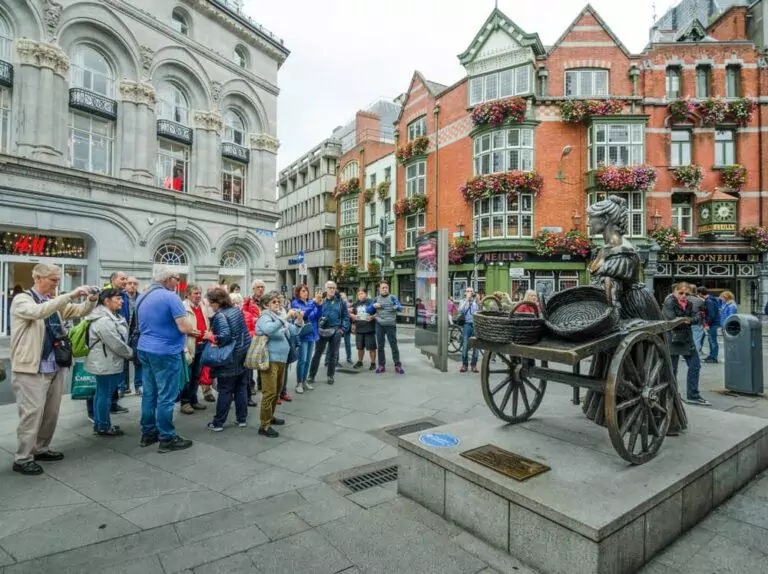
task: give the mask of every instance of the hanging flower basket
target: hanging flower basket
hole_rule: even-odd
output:
[[[424,210],[428,202],[426,195],[422,194],[416,194],[410,197],[403,198],[397,201],[393,207],[395,215],[399,217],[407,216]]]
[[[747,169],[743,165],[737,164],[724,167],[720,171],[720,180],[724,187],[733,192],[740,192],[747,179]]]
[[[714,126],[725,122],[728,117],[729,111],[729,104],[722,98],[709,98],[697,104],[696,110],[702,119],[703,124],[707,126]]]
[[[589,257],[594,245],[587,235],[578,230],[573,230],[566,233],[549,231],[541,231],[534,239],[534,244],[537,254],[544,256],[550,256],[565,253],[569,253],[584,258]]]
[[[679,98],[675,100],[668,105],[668,112],[670,117],[673,122],[681,122],[689,120],[689,115],[696,112],[697,108],[695,103],[688,99]]]
[[[508,99],[498,100],[477,105],[473,110],[472,115],[472,119],[474,126],[478,127],[483,126],[497,127],[507,123],[519,123],[524,120],[527,109],[527,103],[525,99],[521,98],[506,98]]]
[[[374,188],[367,188],[363,193],[364,200],[366,203],[370,203],[373,199],[374,198],[375,190]]]
[[[751,247],[761,253],[768,252],[768,230],[765,226],[757,227],[748,227],[741,230],[740,235],[750,240]]]
[[[747,124],[751,121],[756,108],[756,104],[755,101],[749,98],[740,98],[736,100],[728,103],[728,117],[742,126]]]
[[[408,142],[404,145],[399,147],[396,154],[397,159],[402,163],[404,163],[415,157],[425,155],[429,145],[429,138],[425,136],[420,136]]]
[[[461,264],[465,258],[470,242],[466,237],[456,237],[449,247],[449,253],[448,257],[451,264]]]
[[[380,261],[376,260],[371,260],[367,265],[367,271],[369,275],[374,276],[380,275],[381,269],[381,265]]]
[[[535,172],[511,171],[507,172],[484,175],[473,178],[461,186],[460,192],[468,204],[476,200],[502,194],[508,196],[523,193],[528,193],[538,196],[543,187],[543,178]]]
[[[702,167],[697,165],[690,165],[688,166],[682,166],[674,169],[672,173],[674,180],[679,183],[692,190],[698,190],[700,187],[704,177],[704,173]]]
[[[565,100],[560,103],[561,118],[564,122],[571,123],[579,123],[584,122],[594,116],[601,116],[619,114],[624,108],[624,101],[608,99],[606,100]]]
[[[379,200],[384,201],[389,197],[389,193],[391,185],[391,181],[385,180],[378,184],[376,191],[378,196]]]
[[[353,279],[357,277],[357,266],[347,263],[336,262],[331,268],[330,273],[331,277],[338,281]]]
[[[609,191],[647,191],[651,189],[655,182],[657,174],[655,169],[649,166],[622,167],[610,166],[605,166],[598,169],[596,175],[596,182],[600,190]]]
[[[685,234],[682,230],[674,227],[658,227],[648,231],[648,235],[657,243],[662,251],[666,253],[676,250],[684,242]]]
[[[352,178],[336,186],[334,193],[334,197],[339,197],[350,194],[357,193],[360,191],[360,183],[358,178]]]

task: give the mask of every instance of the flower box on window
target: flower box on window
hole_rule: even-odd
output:
[[[675,100],[668,105],[668,112],[672,122],[683,122],[688,120],[690,114],[696,112],[697,108],[696,104],[688,99],[680,98]]]
[[[381,272],[381,265],[380,261],[376,260],[371,260],[367,265],[367,271],[369,275],[374,276],[378,276]]]
[[[360,183],[358,178],[352,178],[336,186],[334,193],[334,197],[339,197],[350,194],[359,193],[360,191]]]
[[[370,203],[373,199],[375,193],[375,189],[373,188],[367,188],[363,193],[364,200],[366,203]]]
[[[649,166],[622,167],[612,166],[599,167],[596,172],[595,177],[595,183],[598,189],[606,191],[649,191],[653,186],[656,179],[656,170]]]
[[[391,185],[391,181],[385,180],[378,184],[376,191],[380,201],[384,201],[389,197],[389,193]]]
[[[331,268],[330,273],[331,277],[338,281],[357,278],[357,266],[347,263],[336,262]]]
[[[537,254],[545,256],[550,256],[562,253],[565,253],[585,258],[589,257],[594,245],[587,235],[578,230],[573,230],[566,233],[549,231],[541,231],[534,239],[534,244]]]
[[[543,187],[543,178],[535,172],[511,171],[478,176],[468,181],[460,187],[460,191],[466,202],[470,203],[476,200],[500,194],[508,195],[526,193],[538,195]]]
[[[680,166],[672,170],[673,179],[677,182],[692,190],[698,190],[703,180],[704,174],[702,167],[697,165]]]
[[[667,253],[676,249],[684,242],[685,234],[682,230],[674,227],[659,227],[648,230],[649,237],[655,241],[663,252]]]
[[[698,103],[696,110],[700,116],[704,125],[709,126],[714,126],[723,123],[728,119],[729,107],[728,103],[722,98],[710,98]]]
[[[747,170],[745,166],[738,164],[726,166],[720,170],[720,180],[724,187],[731,192],[740,192],[747,179]]]
[[[746,125],[751,121],[756,107],[755,101],[749,98],[740,98],[728,103],[728,117],[740,125]]]
[[[483,126],[497,127],[507,123],[521,123],[525,117],[527,109],[527,103],[525,99],[521,98],[508,98],[506,99],[493,101],[477,105],[472,112],[472,119],[474,126],[478,127]]]
[[[408,142],[404,145],[399,147],[396,154],[397,159],[402,163],[404,163],[415,157],[425,155],[429,145],[429,138],[426,136],[420,136]]]
[[[448,259],[451,264],[461,264],[465,258],[470,242],[466,237],[456,237],[450,245]]]
[[[428,202],[426,195],[421,194],[417,194],[410,197],[404,198],[399,200],[394,204],[393,209],[396,216],[401,217],[417,213],[425,209]]]
[[[560,103],[561,118],[564,122],[571,123],[579,123],[584,122],[595,116],[602,116],[618,114],[624,109],[624,102],[617,100],[608,99],[604,100],[566,100]]]
[[[750,240],[751,247],[761,253],[768,252],[768,229],[764,226],[758,227],[754,226],[752,227],[748,227],[741,230],[740,235]]]

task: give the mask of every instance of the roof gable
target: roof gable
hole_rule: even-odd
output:
[[[429,96],[434,99],[439,92],[446,88],[440,84],[426,80],[421,72],[415,70],[407,91],[405,92],[398,116],[394,123],[398,123],[401,119],[404,113],[407,104],[410,99],[412,93],[417,82],[423,86]],[[443,88],[439,90],[435,88]]]
[[[592,6],[588,3],[572,22],[549,51],[550,53],[555,50],[561,45],[568,35],[572,33],[581,20],[586,16],[592,16],[603,30],[626,56],[631,56],[630,52]]]
[[[477,59],[487,57],[505,51],[523,48],[531,48],[536,56],[545,55],[545,50],[537,34],[528,34],[519,27],[496,7],[492,12],[466,50],[458,56],[461,64],[465,66]]]
[[[707,37],[707,33],[702,23],[696,18],[694,18],[687,27],[680,32],[676,38],[676,41],[681,42],[699,42],[703,40]]]

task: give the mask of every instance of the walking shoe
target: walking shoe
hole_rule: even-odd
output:
[[[718,364],[718,360],[714,358],[708,358],[704,360],[705,363],[712,364]]]
[[[158,447],[158,453],[164,453],[182,450],[189,448],[193,445],[193,441],[182,437],[176,434],[172,439],[165,441],[160,440]]]
[[[237,422],[236,425],[239,428],[246,428],[247,426],[247,422]]]
[[[180,412],[184,414],[190,415],[194,414],[195,410],[190,404],[185,404],[181,406]]]
[[[298,394],[302,394],[304,393],[304,389],[301,383],[300,383],[296,386],[295,391],[295,393]]]
[[[311,391],[315,390],[314,384],[314,380],[310,379],[303,383],[303,386],[305,390]]]
[[[285,424],[285,420],[280,418],[274,417],[271,420],[271,424],[274,425],[281,426]]]
[[[129,412],[129,409],[126,408],[118,404],[116,404],[111,408],[110,412],[113,414],[124,414]]]
[[[333,385],[334,383],[334,378],[332,377],[328,377],[327,382],[328,385]]]
[[[113,426],[107,429],[98,430],[94,431],[94,435],[101,436],[113,437],[122,436],[125,434],[124,431],[120,430],[119,427]]]
[[[198,403],[191,405],[194,410],[198,410],[200,411],[207,410],[207,406],[199,403]]]
[[[40,461],[53,462],[60,461],[64,459],[64,454],[60,452],[52,451],[48,451],[40,453],[34,455],[34,461]]]
[[[375,371],[376,369],[376,364],[373,362],[372,362],[369,367],[369,371]]]
[[[686,403],[694,405],[703,406],[711,406],[711,403],[702,397],[701,396],[691,399],[686,399]]]
[[[265,436],[271,438],[276,438],[280,436],[278,432],[271,427],[270,427],[266,429],[262,428],[259,428],[258,433],[260,435]]]
[[[21,473],[21,474],[30,476],[35,475],[39,475],[44,473],[44,469],[34,461],[30,461],[23,463],[13,463],[13,471]]]
[[[217,401],[212,391],[207,391],[209,392],[204,393],[204,400],[207,402],[213,402]]]
[[[257,403],[251,398],[249,398],[247,405],[249,407],[258,407],[258,403]]]
[[[405,373],[404,369],[402,367],[399,363],[394,366],[394,369],[397,374],[404,375]]]
[[[381,374],[385,372],[385,366],[381,365],[376,368],[376,374]]]
[[[468,368],[467,365],[462,365],[459,370],[459,372],[463,373],[467,372]]]
[[[283,402],[281,397],[278,397],[276,400],[276,405],[281,405],[282,403]]]
[[[140,447],[147,447],[158,442],[160,437],[156,434],[151,435],[142,435],[140,441]]]
[[[479,371],[476,365],[473,365],[471,368],[471,372],[474,373],[478,373]]]
[[[288,393],[284,393],[281,398],[283,399],[281,400],[288,402],[292,402],[293,397],[289,394]]]
[[[358,361],[353,365],[353,369],[354,368],[358,369],[363,367],[363,363],[362,361]]]
[[[212,423],[208,423],[207,427],[209,431],[216,432],[221,432],[224,430],[223,426],[210,422]]]

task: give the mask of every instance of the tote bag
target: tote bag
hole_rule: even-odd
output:
[[[72,373],[71,396],[72,400],[84,400],[93,398],[95,394],[97,381],[95,376],[86,370],[83,362],[78,361],[73,364]]]
[[[268,341],[269,337],[265,335],[259,335],[252,338],[244,363],[244,366],[248,369],[252,369],[260,371],[266,371],[270,369],[269,362]]]
[[[200,361],[202,366],[215,367],[213,368],[227,366],[233,359],[233,355],[236,344],[234,338],[228,344],[220,346],[216,346],[209,342],[206,343],[202,352]],[[225,320],[229,326],[229,321],[226,315],[221,313]]]

